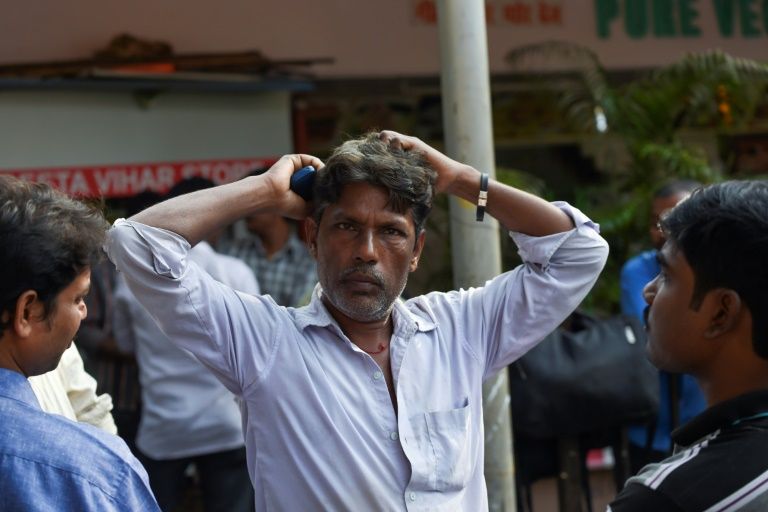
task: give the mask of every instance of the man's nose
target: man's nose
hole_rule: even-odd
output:
[[[356,257],[360,260],[367,263],[377,261],[377,253],[375,236],[372,230],[362,230],[358,236],[357,251]]]
[[[650,306],[655,298],[658,276],[652,280],[646,284],[643,290],[643,297],[645,301]]]

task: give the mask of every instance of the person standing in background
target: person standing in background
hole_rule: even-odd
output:
[[[120,351],[135,353],[138,364],[142,395],[142,412],[136,440],[138,455],[149,475],[151,487],[163,512],[171,512],[183,501],[188,481],[187,474],[193,468],[200,486],[204,511],[248,512],[253,510],[254,496],[248,474],[241,414],[235,396],[220,383],[214,374],[187,351],[177,347],[168,338],[120,277],[115,292],[114,336]],[[189,252],[189,258],[215,279],[243,293],[254,295],[259,293],[259,287],[251,270],[241,260],[216,253],[207,241],[202,241]],[[182,181],[172,188],[167,197],[209,188],[214,185],[210,180],[197,177]]]
[[[217,247],[220,252],[233,256],[245,262],[255,274],[262,293],[272,296],[277,304],[285,306],[298,306],[306,304],[317,281],[316,265],[305,244],[298,236],[295,221],[287,219],[273,212],[261,212],[249,216],[234,223],[229,234],[221,238]],[[254,171],[248,176],[258,176],[265,171]]]
[[[72,420],[90,424],[111,434],[117,434],[117,429],[111,413],[112,407],[112,400],[109,394],[96,394],[97,384],[94,378],[85,371],[83,361],[74,342],[70,347],[65,350],[57,367],[52,371],[36,376],[32,376],[28,379],[42,409],[46,412],[60,415]]]
[[[686,422],[702,411],[706,406],[704,395],[693,377],[685,374],[672,374],[660,369],[659,374],[660,392],[659,411],[655,426],[650,433],[648,425],[633,425],[628,430],[630,465],[632,474],[636,473],[648,463],[661,460],[670,454],[671,448],[671,432],[674,427]],[[665,237],[659,226],[659,222],[667,212],[701,186],[700,182],[689,180],[672,181],[656,191],[653,198],[649,228],[650,237],[654,248],[636,255],[625,263],[621,271],[621,306],[622,312],[644,322],[644,312],[647,307],[643,294],[643,288],[659,274],[660,266],[657,260],[658,253],[665,241]],[[648,446],[648,436],[652,434],[651,445]]]
[[[89,313],[87,319],[82,322],[77,338],[86,370],[97,380],[97,393],[108,393],[113,399],[113,415],[118,435],[123,438],[135,454],[135,439],[140,419],[141,407],[141,393],[138,375],[138,369],[134,356],[120,351],[115,341],[113,329],[114,307],[114,290],[116,285],[117,275],[113,265],[104,260],[91,267],[91,290],[85,300]]]

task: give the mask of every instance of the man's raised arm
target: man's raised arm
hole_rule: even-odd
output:
[[[488,189],[487,212],[499,221],[506,230],[517,232],[532,236],[544,236],[574,229],[573,221],[561,209],[538,197],[493,180],[489,180]],[[436,186],[437,192],[444,192],[466,200],[472,203],[477,203],[480,190],[481,173],[469,165],[461,163],[450,158],[431,147],[416,137],[407,136],[390,131],[383,131],[380,137],[392,145],[401,147],[406,150],[422,151],[438,175]]]
[[[108,233],[105,248],[110,259],[123,276],[134,297],[146,309],[169,340],[177,346],[190,351],[204,364],[215,372],[223,384],[234,393],[240,393],[267,371],[276,342],[283,327],[281,313],[268,296],[240,295],[231,288],[215,280],[189,256],[190,248],[218,229],[241,217],[262,211],[272,211],[286,216],[303,217],[310,206],[300,197],[289,189],[290,177],[295,171],[307,165],[322,167],[322,161],[307,155],[289,155],[283,157],[262,175],[175,197],[144,210],[126,221],[118,219]],[[260,319],[258,323],[249,321],[252,317]],[[249,340],[244,344],[238,344],[238,340]]]
[[[287,217],[301,218],[307,214],[307,204],[296,194],[289,190],[290,177],[297,170],[309,164],[318,169],[324,165],[320,160],[309,155],[294,154],[283,156],[263,175],[250,177],[228,184],[179,196],[157,204],[133,216],[130,220],[176,233],[182,236],[193,246],[209,234],[243,217],[264,211],[275,212]]]

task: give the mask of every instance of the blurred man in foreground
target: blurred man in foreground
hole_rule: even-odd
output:
[[[755,181],[721,183],[697,190],[660,221],[667,240],[658,255],[661,272],[645,289],[649,359],[663,371],[693,374],[706,395],[708,409],[671,434],[677,448],[672,456],[658,463],[649,464],[627,482],[626,486],[609,508],[613,512],[641,511],[768,510],[768,292],[768,214],[768,183]]]
[[[90,286],[90,267],[98,260],[107,224],[101,214],[56,192],[46,185],[25,183],[13,178],[0,176],[0,236],[3,246],[0,252],[0,469],[0,501],[4,510],[152,511],[158,509],[148,485],[146,473],[122,440],[95,427],[42,411],[27,379],[53,370],[72,341],[87,312],[84,300]]]

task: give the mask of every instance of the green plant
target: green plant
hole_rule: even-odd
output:
[[[519,70],[535,62],[555,60],[570,66],[573,71],[553,80],[550,73],[546,82],[557,90],[558,107],[582,133],[602,138],[604,143],[619,143],[628,157],[624,167],[610,170],[603,183],[577,191],[575,204],[601,223],[602,232],[611,245],[611,256],[599,283],[587,302],[587,307],[610,313],[618,308],[618,276],[622,263],[640,248],[647,235],[648,210],[653,191],[668,180],[686,178],[708,183],[721,179],[720,173],[710,165],[700,148],[684,140],[680,132],[686,128],[706,128],[723,134],[749,127],[758,108],[765,104],[768,79],[768,65],[751,60],[736,58],[719,51],[687,55],[677,63],[653,71],[628,83],[616,85],[611,83],[594,52],[583,46],[561,42],[547,42],[515,49],[507,55],[507,61]]]

